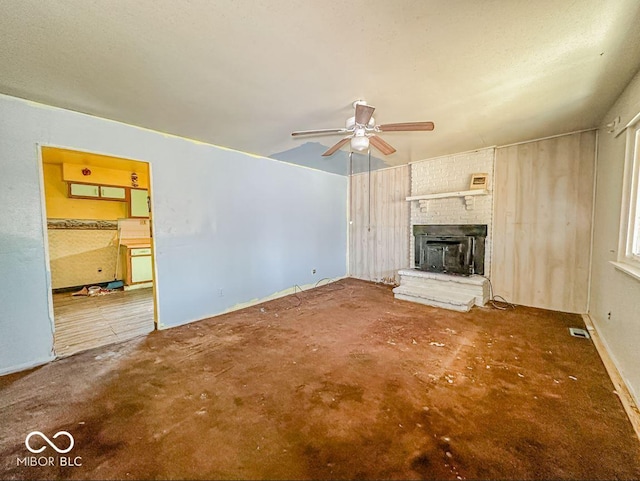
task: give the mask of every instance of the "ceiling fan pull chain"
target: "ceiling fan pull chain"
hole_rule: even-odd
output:
[[[368,185],[369,183],[368,190],[369,201],[368,206],[368,232],[370,232],[371,228],[371,151],[372,150],[368,149]]]

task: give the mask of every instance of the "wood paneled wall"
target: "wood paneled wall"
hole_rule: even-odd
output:
[[[495,293],[514,303],[566,312],[585,313],[587,308],[592,214],[596,132],[590,131],[496,149],[494,192],[494,235],[492,280]]]
[[[409,256],[409,244],[410,238],[409,225],[410,205],[405,199],[410,195],[410,165],[396,167],[372,172],[369,180],[369,173],[357,174],[350,177],[350,232],[349,267],[350,276],[366,280],[389,283],[396,283],[397,270],[410,267]]]

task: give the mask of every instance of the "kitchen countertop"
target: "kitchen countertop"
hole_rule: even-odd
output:
[[[147,238],[132,238],[130,239],[122,239],[119,245],[129,248],[151,248],[151,239]]]

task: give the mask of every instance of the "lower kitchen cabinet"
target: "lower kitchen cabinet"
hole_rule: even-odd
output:
[[[146,248],[123,246],[122,249],[124,272],[124,282],[126,286],[144,283],[148,283],[153,281],[153,268],[151,252],[151,248]]]

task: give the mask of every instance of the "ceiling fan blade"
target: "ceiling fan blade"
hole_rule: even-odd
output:
[[[292,136],[309,135],[324,135],[339,134],[348,132],[348,130],[343,128],[337,129],[323,129],[315,130],[295,131],[291,133]]]
[[[383,124],[378,126],[378,130],[387,132],[392,131],[430,131],[434,130],[434,122],[407,122],[405,123],[399,123]]]
[[[375,107],[358,103],[355,108],[355,121],[357,124],[366,125],[372,117]]]
[[[348,142],[351,138],[351,136],[348,136],[342,139],[321,155],[323,156],[330,156],[333,154]]]
[[[396,152],[396,149],[389,144],[380,137],[372,134],[369,138],[370,144],[377,148],[379,150],[385,155],[388,155]]]

